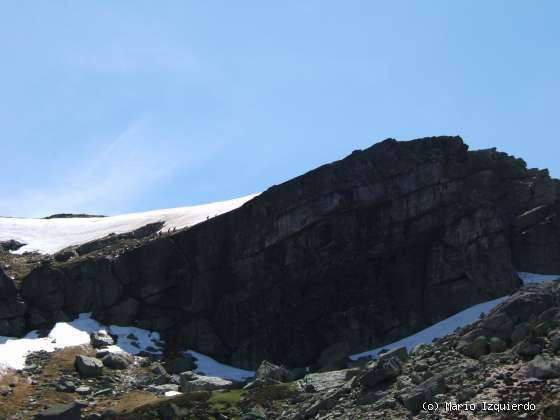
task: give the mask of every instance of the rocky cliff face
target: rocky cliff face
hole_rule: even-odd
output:
[[[22,281],[20,294],[27,304],[26,327],[35,328],[91,310],[104,322],[129,323],[162,331],[171,345],[191,348],[243,367],[255,367],[264,359],[299,367],[313,363],[326,348],[345,348],[354,353],[383,344],[413,332],[473,304],[513,292],[521,285],[515,271],[560,272],[560,244],[558,238],[558,181],[551,179],[546,171],[527,169],[523,161],[493,150],[471,152],[459,137],[441,137],[402,142],[389,139],[270,189],[238,209],[172,235],[154,236],[126,246],[104,248],[63,261],[52,260],[31,271]]]

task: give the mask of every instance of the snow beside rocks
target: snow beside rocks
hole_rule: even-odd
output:
[[[555,275],[539,274],[523,272],[518,272],[519,277],[521,278],[524,284],[535,283],[546,281],[551,281],[558,280],[560,279],[560,275]]]
[[[196,358],[197,368],[194,372],[203,375],[238,381],[243,381],[254,376],[256,372],[242,369],[223,364],[209,357],[194,351],[190,350],[185,352]]]
[[[425,343],[431,343],[433,339],[441,337],[452,333],[457,328],[465,326],[477,320],[481,313],[487,313],[508,297],[506,296],[476,305],[462,311],[423,330],[397,341],[372,350],[356,354],[350,356],[352,360],[357,360],[364,357],[376,357],[382,349],[388,350],[405,346],[410,350],[417,345]]]
[[[400,340],[375,349],[350,356],[354,361],[367,356],[376,357],[382,349],[388,350],[404,346],[410,350],[419,344],[430,343],[435,339],[452,333],[456,329],[467,325],[476,321],[479,317],[481,313],[487,313],[510,296],[506,296],[472,306],[458,313],[427,328],[412,335],[404,338]],[[560,279],[560,275],[548,275],[523,272],[519,272],[518,274],[524,284],[535,283]]]
[[[158,333],[148,331],[133,327],[105,326],[92,319],[90,313],[83,313],[75,320],[68,322],[60,322],[55,325],[46,337],[39,337],[37,330],[30,332],[23,338],[0,337],[0,366],[6,368],[23,369],[25,365],[25,359],[28,353],[39,351],[53,352],[58,349],[74,346],[90,344],[90,333],[96,332],[103,329],[107,330],[110,334],[118,336],[117,344],[109,347],[110,352],[125,352],[133,354],[137,354],[151,346],[156,354],[160,351],[158,342],[160,338]]]
[[[191,226],[239,207],[257,195],[256,194],[225,201],[201,205],[128,214],[106,217],[78,218],[40,219],[0,217],[0,241],[12,239],[27,244],[13,253],[20,254],[34,251],[47,254],[51,254],[69,246],[76,245],[104,237],[112,233],[118,234],[129,232],[151,223],[165,221],[162,231],[175,228],[179,229]]]
[[[132,354],[138,354],[143,351],[149,351],[156,354],[161,353],[161,342],[159,333],[135,327],[106,326],[91,318],[91,313],[83,313],[75,320],[68,322],[59,322],[51,330],[46,337],[40,337],[37,331],[32,331],[23,338],[16,338],[0,336],[0,372],[7,368],[18,369],[24,369],[26,356],[31,352],[44,351],[50,352],[72,346],[86,345],[90,343],[90,334],[104,330],[112,336],[117,336],[116,344],[108,347],[109,352],[124,352]],[[220,363],[209,357],[194,351],[187,351],[198,360],[196,373],[203,375],[238,381],[255,376],[254,372],[237,368]]]

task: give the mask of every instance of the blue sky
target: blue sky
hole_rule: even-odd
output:
[[[2,163],[0,215],[37,216],[64,211],[112,214],[202,203],[241,196],[259,191],[390,136],[404,140],[431,135],[461,135],[472,148],[495,147],[524,158],[533,167],[548,167],[558,177],[558,131],[560,87],[559,3],[554,1],[303,1],[34,1],[0,2],[0,140]]]

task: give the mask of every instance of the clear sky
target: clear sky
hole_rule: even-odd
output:
[[[66,211],[112,214],[202,203],[254,193],[390,136],[402,140],[433,135],[461,135],[472,148],[495,147],[524,158],[531,167],[548,167],[553,175],[560,176],[558,131],[560,87],[560,1],[467,0],[418,1],[225,1],[11,1],[0,2],[0,97],[1,215],[39,216]]]

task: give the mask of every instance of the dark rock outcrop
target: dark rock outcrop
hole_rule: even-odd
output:
[[[103,215],[78,214],[70,213],[56,213],[58,214],[54,214],[44,217],[44,219],[52,219],[71,218],[98,218],[107,217]]]
[[[18,241],[11,239],[13,240],[10,240],[0,241],[0,251],[4,251],[7,252],[11,251],[15,251],[24,246],[25,244]]]
[[[24,317],[26,309],[26,305],[18,299],[17,289],[13,281],[4,271],[0,266],[0,336],[17,336],[23,333],[25,329],[25,321]]]
[[[323,350],[338,342],[356,353],[400,338],[474,304],[511,293],[521,285],[515,270],[553,272],[560,260],[560,246],[556,246],[558,181],[551,179],[546,171],[527,169],[524,162],[493,149],[470,152],[459,137],[441,137],[402,142],[390,139],[269,189],[236,210],[171,235],[159,236],[111,256],[98,251],[37,268],[24,279],[21,293],[29,305],[28,328],[52,323],[62,317],[92,310],[100,320],[136,320],[138,326],[164,331],[167,342],[181,348],[194,348],[239,366],[254,368],[264,359],[293,366],[306,366],[317,360]]]

